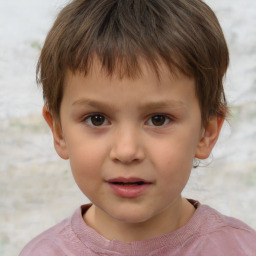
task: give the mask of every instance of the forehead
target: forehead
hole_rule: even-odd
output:
[[[190,78],[177,71],[172,73],[169,68],[161,62],[158,67],[158,72],[148,63],[145,61],[140,61],[140,70],[136,76],[137,77],[120,76],[120,70],[116,70],[110,75],[102,66],[100,62],[95,61],[86,75],[80,72],[74,72],[68,71],[65,81],[64,96],[64,100],[68,98],[74,102],[86,102],[91,104],[94,101],[111,101],[110,97],[116,102],[120,100],[124,102],[129,100],[136,102],[148,102],[157,105],[163,105],[170,100],[181,103],[180,105],[185,104],[189,98],[196,98],[195,93],[195,83],[193,78]],[[114,102],[111,103],[113,106]]]
[[[112,80],[116,79],[121,81],[126,79],[136,81],[136,80],[148,77],[150,79],[154,79],[154,81],[158,81],[158,85],[165,80],[183,79],[186,78],[194,81],[194,78],[181,72],[178,68],[172,65],[167,65],[159,58],[156,62],[152,62],[140,57],[136,61],[136,65],[133,66],[129,63],[116,59],[113,69],[109,69],[107,64],[99,60],[99,58],[94,56],[91,60],[90,63],[85,71],[81,70],[77,70],[71,71],[72,70],[67,70],[64,84],[67,84],[67,82],[72,76],[76,75],[83,76],[89,78],[95,78],[100,77],[106,80]]]

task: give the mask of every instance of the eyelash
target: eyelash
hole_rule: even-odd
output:
[[[150,126],[159,127],[165,126],[166,125],[172,121],[174,119],[169,116],[165,114],[153,114],[147,119],[146,124]],[[106,117],[103,114],[97,113],[93,114],[91,114],[85,117],[83,120],[85,122],[90,126],[93,127],[100,127],[106,125],[110,123]],[[94,122],[93,124],[92,118],[94,117],[98,117],[103,118],[102,123],[99,123],[97,126]],[[156,117],[155,118],[160,118],[160,120],[154,120],[156,121],[163,121],[163,124],[159,124],[159,125],[154,124],[152,118]],[[165,118],[162,120],[161,119],[161,118]]]

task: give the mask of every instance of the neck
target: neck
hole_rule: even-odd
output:
[[[125,242],[130,242],[149,239],[169,233],[185,225],[189,221],[193,214],[195,210],[193,206],[185,199],[180,198],[180,200],[178,200],[171,206],[167,208],[162,212],[150,219],[143,222],[137,223],[132,223],[122,222],[118,220],[112,218],[106,214],[100,209],[94,205],[91,207],[89,209],[83,217],[88,226],[92,228],[101,235],[109,240],[117,240]]]

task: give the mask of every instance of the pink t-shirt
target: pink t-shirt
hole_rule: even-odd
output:
[[[115,240],[107,240],[87,225],[83,220],[82,216],[91,205],[85,205],[76,210],[72,217],[64,220],[32,240],[23,250],[19,256],[84,256],[107,255],[112,256],[119,255],[130,256],[151,256],[155,255],[160,256],[187,256],[230,256],[256,256],[256,232],[245,224],[237,219],[225,216],[208,206],[199,204],[198,202],[190,200],[191,203],[197,208],[192,218],[186,225],[177,230],[165,235],[151,239],[126,243]]]

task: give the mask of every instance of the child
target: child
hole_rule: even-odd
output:
[[[33,239],[23,250],[20,256],[120,255],[219,255],[256,255],[256,232],[240,221],[223,215],[213,209],[194,200],[182,198],[181,194],[188,180],[195,159],[207,159],[217,140],[224,120],[228,112],[222,81],[228,65],[228,50],[223,34],[216,17],[210,8],[200,0],[74,0],[62,10],[47,37],[38,64],[38,79],[42,84],[45,103],[43,115],[53,134],[55,149],[61,158],[69,159],[74,178],[81,191],[91,200],[92,204],[80,206],[72,216]]]

